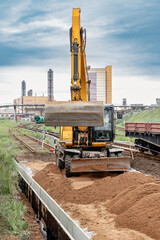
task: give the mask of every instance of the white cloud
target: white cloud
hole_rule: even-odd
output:
[[[117,104],[122,103],[122,98],[127,98],[127,104],[148,104],[146,105],[155,104],[156,102],[156,98],[160,97],[159,92],[160,87],[160,83],[159,78],[160,80],[160,75],[155,77],[153,85],[153,77],[142,75],[138,76],[118,76],[113,74],[113,100],[114,104]]]
[[[146,5],[144,0],[140,2],[137,0],[131,2],[119,0],[113,1],[100,1],[93,0],[92,3],[85,0],[77,1],[44,1],[46,2],[29,0],[25,1],[17,0],[11,0],[5,5],[5,10],[1,9],[0,32],[1,37],[0,42],[4,45],[14,49],[14,54],[11,53],[13,60],[8,57],[8,61],[12,64],[17,64],[17,67],[0,67],[0,88],[2,92],[0,99],[1,102],[20,96],[20,84],[23,79],[26,79],[28,88],[33,88],[36,92],[41,94],[47,90],[46,73],[49,68],[54,68],[55,74],[55,82],[56,96],[58,99],[70,97],[69,89],[70,81],[70,63],[69,40],[68,31],[72,23],[72,7],[81,7],[81,22],[83,27],[87,29],[87,49],[86,49],[88,64],[94,67],[102,67],[109,65],[113,65],[113,102],[120,103],[122,98],[126,96],[129,102],[155,103],[155,97],[159,97],[158,89],[160,89],[158,64],[157,60],[159,55],[158,48],[155,56],[155,51],[149,51],[147,48],[148,45],[151,49],[159,38],[155,38],[152,34],[143,38],[143,31],[150,30],[153,35],[156,30],[156,22],[153,17],[154,29],[151,19],[151,11],[145,13],[146,9],[151,9],[154,4]],[[137,37],[132,34],[137,32],[141,33]],[[131,30],[131,38],[126,38]],[[149,78],[149,74],[152,74],[152,79]],[[142,89],[145,89],[142,96]],[[135,81],[138,88],[134,85]],[[27,48],[30,53],[27,53]],[[33,54],[30,50],[33,49]],[[17,48],[17,54],[15,53]]]
[[[19,67],[1,67],[0,70],[0,87],[1,91],[0,98],[0,102],[1,104],[6,103],[12,103],[14,99],[21,96],[21,83],[24,79],[26,82],[27,92],[29,89],[33,89],[33,93],[42,96],[44,93],[47,97],[47,72],[49,68],[48,67],[43,65],[42,67],[23,66]],[[69,100],[70,98],[70,73],[69,69],[63,70],[57,69],[59,68],[54,68],[54,91],[55,99],[58,100]]]
[[[47,95],[47,72],[49,67],[44,65],[41,67],[30,67],[26,66],[16,67],[0,67],[0,86],[1,92],[0,99],[0,103],[10,103],[16,98],[21,96],[21,81],[26,80],[27,92],[29,89],[33,89],[34,94],[37,93],[37,95]],[[118,104],[122,103],[122,98],[126,97],[128,104],[134,103],[153,104],[155,103],[155,99],[159,97],[160,81],[159,82],[160,76],[155,77],[154,86],[153,83],[153,78],[148,76],[128,76],[130,75],[122,76],[116,75],[113,68],[113,103]],[[61,69],[61,66],[54,68],[54,96],[56,100],[70,100],[70,78],[71,80],[70,72],[70,68]]]
[[[1,27],[0,30],[1,33],[3,34],[7,34],[8,36],[14,34],[29,32],[34,30],[35,31],[39,29],[44,30],[48,29],[49,28],[56,28],[64,30],[68,30],[69,28],[69,27],[62,19],[52,18],[51,19],[45,20],[39,20],[31,22],[23,23],[18,24],[16,27],[13,25],[9,25],[5,27]]]

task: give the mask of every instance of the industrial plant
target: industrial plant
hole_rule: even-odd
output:
[[[85,1],[82,5],[83,16],[79,7],[71,9],[72,1],[48,1],[35,3],[31,1],[3,1],[0,8],[8,8],[0,15],[0,19],[6,16],[5,21],[0,21],[0,30],[1,34],[0,43],[2,57],[0,61],[0,84],[6,88],[5,94],[14,100],[10,103],[0,104],[0,240],[160,240],[160,98],[158,89],[160,72],[157,78],[153,70],[158,72],[158,48],[159,44],[158,31],[154,34],[159,16],[158,3],[135,1],[93,1],[89,3]],[[152,101],[145,105],[144,98],[148,99],[153,92]],[[156,14],[157,16],[153,26],[152,19]],[[81,15],[85,25],[81,24]],[[149,86],[149,95],[145,89]],[[2,91],[0,97],[4,99],[4,95]],[[20,56],[25,52],[25,59]],[[43,94],[37,93],[43,89]],[[118,99],[117,105],[114,99]]]

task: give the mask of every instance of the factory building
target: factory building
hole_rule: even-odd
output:
[[[47,104],[48,100],[48,96],[23,96],[25,97],[20,97],[16,99],[14,99],[14,103],[15,105],[28,104],[36,105],[43,104]]]
[[[25,97],[20,97],[16,99],[14,99],[13,103],[16,105],[23,105],[21,106],[17,106],[16,108],[16,112],[19,114],[23,114],[24,116],[27,112],[28,113],[32,115],[43,115],[44,113],[44,107],[36,106],[22,106],[25,105],[34,105],[47,104],[48,100],[48,96],[23,96]]]
[[[108,104],[112,104],[112,66],[107,66],[104,68],[91,68],[88,72],[88,76],[90,81],[91,79],[90,90],[90,100],[93,101],[103,101],[103,102]]]
[[[47,73],[47,80],[48,96],[33,96],[33,90],[31,89],[27,92],[28,96],[26,96],[26,82],[23,80],[21,83],[21,97],[18,98],[13,100],[13,104],[16,105],[22,105],[20,106],[16,106],[16,112],[18,115],[22,115],[24,116],[29,114],[32,115],[44,115],[44,107],[40,106],[35,106],[37,105],[45,105],[54,101],[53,90],[53,71],[54,70],[50,69],[49,70]],[[26,105],[34,105],[34,106],[24,106]]]

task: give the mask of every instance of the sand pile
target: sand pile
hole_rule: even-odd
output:
[[[117,226],[137,230],[150,236],[158,240],[160,239],[160,184],[153,182],[150,183],[146,183],[142,185],[135,187],[128,188],[113,198],[110,202],[108,208],[111,213],[117,214],[116,220]]]
[[[115,196],[122,191],[129,187],[134,187],[138,185],[142,185],[150,182],[150,178],[144,177],[144,175],[137,173],[127,173],[119,175],[115,175],[101,178],[94,181],[92,185],[87,186],[80,189],[73,189],[70,179],[65,177],[60,171],[54,164],[50,164],[45,168],[36,174],[34,178],[44,189],[47,189],[48,193],[56,200],[61,203],[66,202],[72,202],[82,204],[88,204],[96,202],[103,202]],[[58,173],[59,177],[56,176]]]
[[[64,206],[68,204],[77,204],[77,206],[90,204],[94,205],[98,213],[98,208],[101,204],[105,204],[106,208],[111,214],[115,214],[116,226],[119,227],[123,227],[133,229],[145,234],[155,239],[160,239],[160,181],[142,174],[130,172],[118,175],[103,176],[102,178],[96,178],[92,179],[93,183],[88,186],[83,187],[79,189],[73,189],[73,181],[70,179],[65,177],[64,172],[61,172],[54,164],[50,164],[41,171],[36,174],[34,178],[58,203]],[[80,179],[82,177],[76,177]],[[80,216],[80,212],[78,215]]]

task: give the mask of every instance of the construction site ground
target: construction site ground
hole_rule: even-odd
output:
[[[139,172],[134,171],[121,174],[104,172],[102,173],[92,173],[80,174],[80,176],[70,178],[66,178],[65,175],[64,170],[60,171],[54,163],[55,155],[50,153],[46,154],[34,154],[26,152],[17,156],[17,160],[31,173],[32,170],[33,177],[61,206],[74,220],[79,222],[80,226],[85,229],[85,231],[92,233],[92,239],[97,240],[124,240],[128,239],[139,240],[143,240],[160,239],[160,166],[160,162],[137,156],[132,161],[132,167]]]

